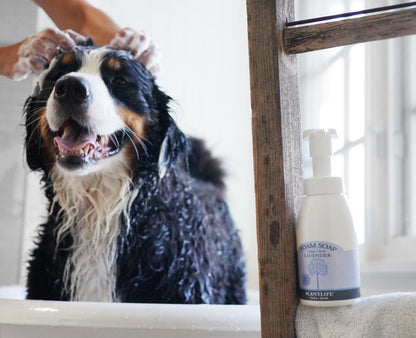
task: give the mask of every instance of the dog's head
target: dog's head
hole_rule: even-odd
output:
[[[67,173],[82,175],[102,170],[112,165],[113,161],[121,156],[125,158],[136,158],[150,146],[161,143],[156,134],[162,135],[168,129],[170,118],[167,111],[168,97],[158,89],[150,72],[132,58],[129,52],[91,45],[79,46],[73,50],[59,52],[41,76],[34,94],[28,100],[25,107],[26,121],[26,153],[29,166],[34,170],[42,169],[47,173],[55,166]]]

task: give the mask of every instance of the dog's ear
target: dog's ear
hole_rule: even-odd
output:
[[[166,175],[170,161],[169,151],[168,150],[169,146],[169,142],[167,137],[166,136],[162,143],[160,150],[158,162],[158,167],[159,177],[162,178]]]
[[[32,171],[41,170],[47,173],[52,167],[56,159],[52,145],[52,141],[50,140],[52,136],[47,128],[45,128],[46,117],[44,116],[45,110],[39,108],[39,102],[41,102],[38,96],[31,95],[26,101],[24,106],[25,122],[26,127],[25,148],[27,164]]]
[[[162,178],[171,170],[175,171],[180,170],[187,171],[193,177],[201,181],[213,184],[222,192],[225,187],[224,178],[225,180],[225,172],[219,159],[215,158],[207,148],[202,140],[194,138],[187,138],[178,128],[176,124],[172,124],[168,129],[160,148],[158,163],[159,176]]]
[[[189,170],[188,158],[187,157],[188,149],[189,145],[186,137],[178,128],[174,122],[168,128],[162,143],[161,144],[158,161],[158,169],[160,178],[162,178],[171,170],[183,169],[184,170]]]
[[[39,130],[38,125],[40,118],[36,113],[36,109],[34,107],[34,103],[36,100],[36,96],[30,96],[26,101],[24,107],[24,112],[26,120],[26,142],[25,146],[26,154],[26,159],[29,166],[31,170],[37,170],[42,167],[40,154],[39,150],[41,147],[40,141],[41,139]]]
[[[93,40],[91,36],[88,36],[85,40],[77,39],[76,41],[76,45],[79,47],[89,47],[96,48],[98,47],[96,43]]]

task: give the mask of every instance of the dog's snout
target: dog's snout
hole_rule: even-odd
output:
[[[55,99],[61,103],[76,104],[81,104],[87,102],[90,98],[91,94],[90,87],[87,81],[81,78],[72,76],[65,76],[56,82],[54,95]]]

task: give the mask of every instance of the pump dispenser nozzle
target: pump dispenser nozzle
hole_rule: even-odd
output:
[[[337,138],[336,129],[330,129],[326,130],[322,129],[311,129],[304,131],[303,135],[304,139],[309,139],[309,145],[310,155],[312,159],[313,173],[313,177],[320,177],[331,176],[331,167],[332,145],[332,138]]]
[[[339,177],[333,177],[331,169],[332,145],[332,139],[338,136],[335,129],[311,129],[304,131],[303,135],[304,139],[309,139],[309,149],[312,160],[313,173],[313,177],[304,180],[304,191],[306,195],[315,194],[322,194],[343,193],[343,188],[342,179]]]

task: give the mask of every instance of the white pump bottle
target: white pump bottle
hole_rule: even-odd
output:
[[[312,159],[313,169],[313,176],[304,180],[304,195],[299,213],[296,232],[298,256],[299,290],[299,296],[302,304],[313,306],[332,306],[347,305],[356,301],[360,296],[360,285],[359,264],[357,242],[351,214],[343,190],[342,178],[331,176],[332,137],[336,137],[336,130],[315,129],[304,131],[304,138],[309,138],[310,155]]]

